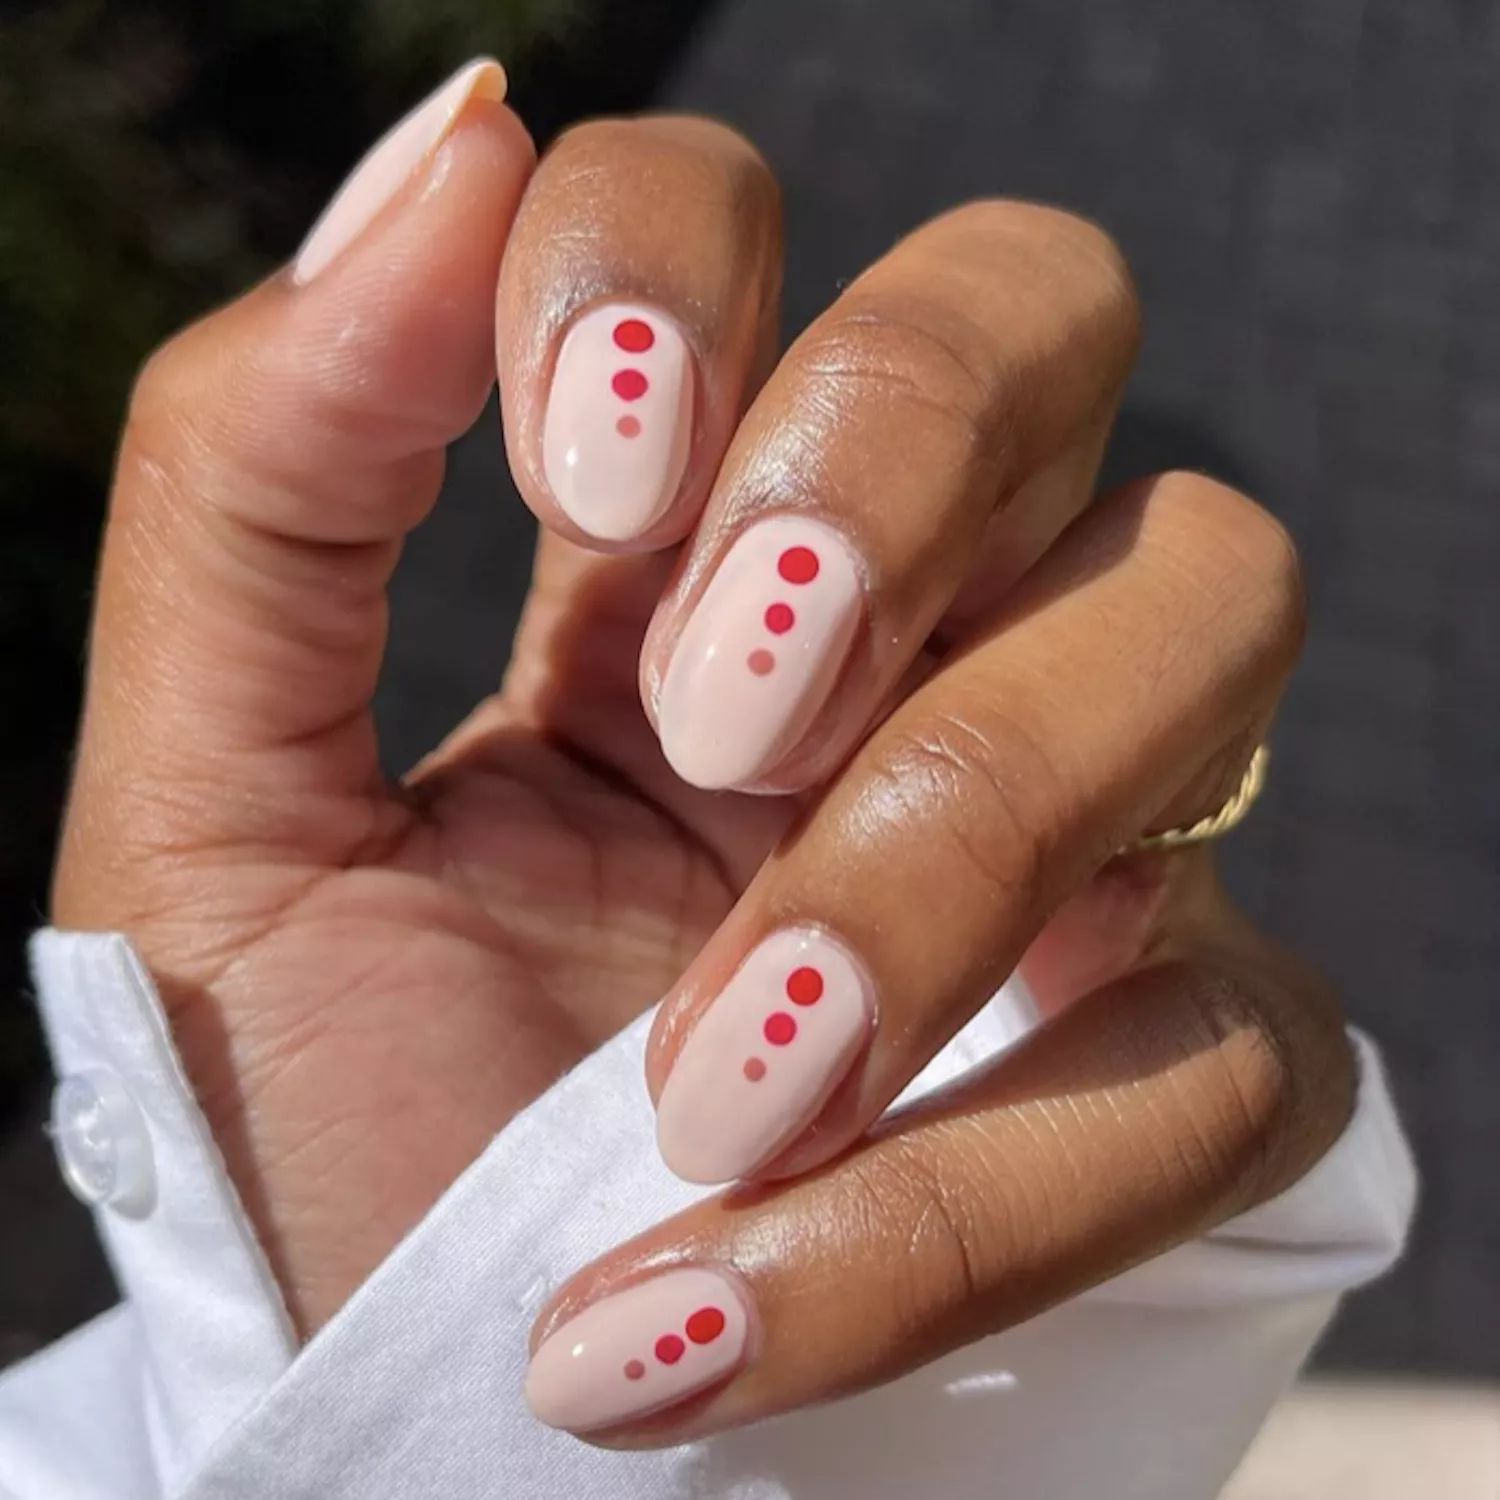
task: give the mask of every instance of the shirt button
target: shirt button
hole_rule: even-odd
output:
[[[78,1199],[91,1206],[106,1205],[132,1218],[149,1213],[155,1197],[155,1169],[150,1136],[142,1114],[117,1074],[101,1067],[64,1076],[54,1090],[51,1111],[51,1132],[63,1179]]]

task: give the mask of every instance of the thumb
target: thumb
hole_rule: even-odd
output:
[[[366,836],[379,770],[369,708],[385,639],[386,587],[404,535],[430,510],[440,485],[444,447],[476,418],[494,381],[492,309],[502,250],[535,153],[523,126],[502,103],[506,78],[496,62],[470,63],[388,134],[362,162],[309,237],[294,266],[172,340],[149,361],[136,386],[118,463],[99,576],[83,733],[70,818],[69,843],[88,836],[94,859],[124,847],[211,847],[240,842],[326,860]]]

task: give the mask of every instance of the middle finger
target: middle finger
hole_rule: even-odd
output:
[[[1008,575],[1034,559],[1089,500],[1100,450],[1135,351],[1138,319],[1134,291],[1120,255],[1102,231],[1067,214],[1026,204],[984,201],[950,213],[919,230],[862,276],[794,345],[752,406],[733,442],[678,576],[646,636],[642,689],[668,759],[682,778],[700,787],[790,791],[823,779],[856,743],[950,605],[981,551],[1009,550]]]

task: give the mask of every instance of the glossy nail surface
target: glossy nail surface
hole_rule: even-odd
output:
[[[689,1182],[718,1183],[743,1178],[791,1144],[813,1119],[848,1071],[869,1034],[875,1012],[874,991],[862,967],[844,947],[817,928],[793,928],[773,934],[754,949],[723,990],[699,1018],[667,1078],[658,1103],[658,1146],[669,1169]]]
[[[693,359],[678,328],[655,309],[636,303],[610,303],[589,310],[576,320],[563,340],[548,398],[543,434],[543,467],[547,483],[559,507],[583,531],[602,540],[625,541],[642,533],[669,508],[681,482],[691,446],[695,380]]]
[[[659,736],[668,761],[684,780],[706,789],[746,785],[785,755],[816,715],[836,681],[855,635],[862,609],[862,584],[855,556],[837,531],[801,516],[774,516],[749,528],[732,545],[686,623],[666,669],[658,705]]]
[[[549,1335],[533,1356],[524,1388],[527,1404],[534,1415],[549,1426],[580,1432],[615,1426],[654,1413],[722,1380],[744,1361],[748,1340],[748,1317],[740,1295],[724,1276],[697,1267],[667,1272],[597,1301]]]
[[[479,59],[467,65],[393,127],[363,158],[310,232],[297,256],[293,275],[298,285],[311,281],[357,239],[424,161],[428,160],[448,136],[469,100],[480,97],[502,102],[506,92],[506,74],[494,59]]]

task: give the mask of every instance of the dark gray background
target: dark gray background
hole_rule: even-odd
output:
[[[782,176],[788,216],[787,334],[795,332],[898,235],[958,199],[994,192],[1056,201],[1103,221],[1130,254],[1147,305],[1147,342],[1109,466],[1114,478],[1168,466],[1199,466],[1252,491],[1291,526],[1304,552],[1315,617],[1306,657],[1279,728],[1273,781],[1261,809],[1225,850],[1233,886],[1257,916],[1335,975],[1355,1020],[1382,1040],[1426,1179],[1420,1224],[1405,1266],[1351,1305],[1318,1357],[1329,1368],[1500,1375],[1500,1087],[1500,621],[1500,89],[1500,6],[1447,0],[742,0],[709,7],[663,82],[661,101],[726,116],[756,141]],[[459,447],[438,515],[414,539],[395,583],[393,646],[378,704],[393,765],[414,760],[499,676],[529,559],[531,524],[509,487],[492,415]],[[14,1210],[0,1230],[0,1353],[20,1353],[109,1299],[83,1215],[62,1195],[34,1130],[0,1144],[0,1190]],[[520,77],[518,96],[545,114],[544,79]]]

